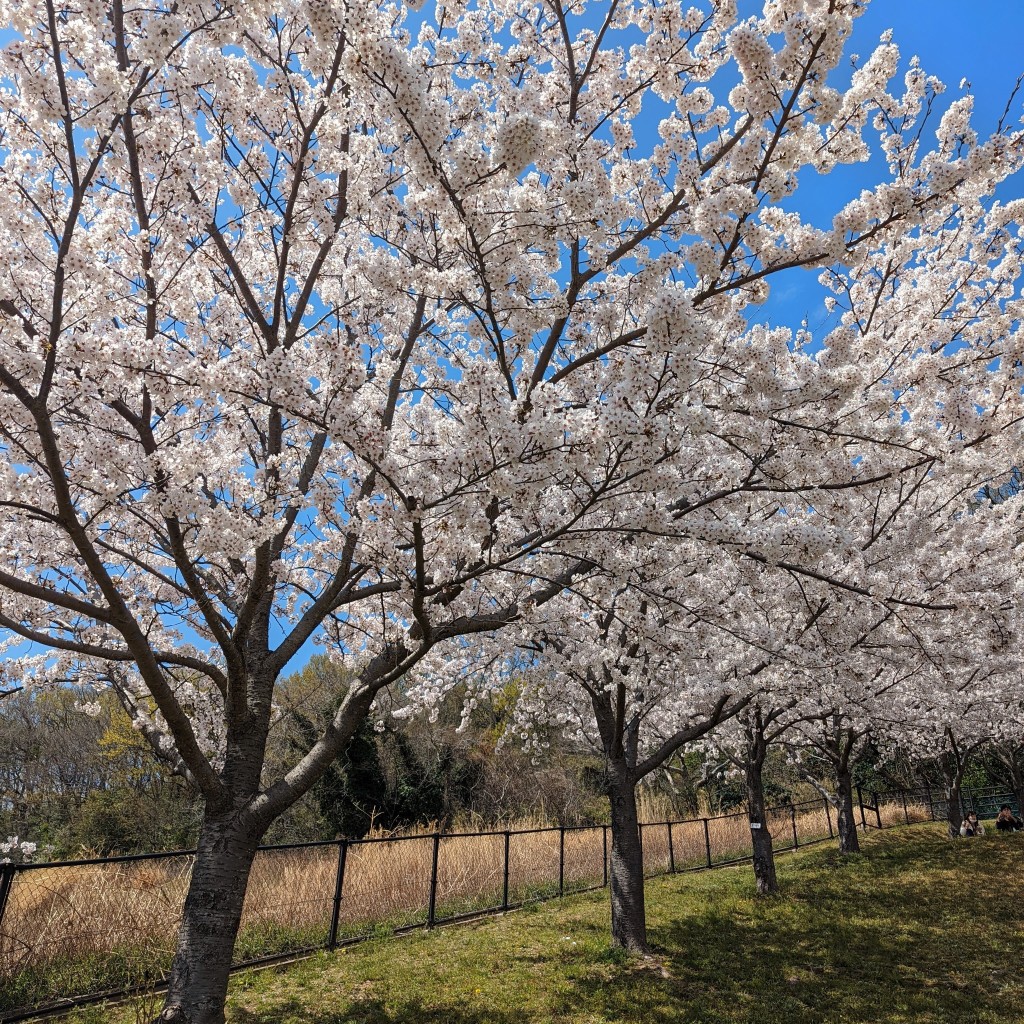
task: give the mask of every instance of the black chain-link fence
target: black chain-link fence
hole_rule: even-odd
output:
[[[261,848],[254,863],[235,952],[236,966],[270,962],[363,939],[510,909],[530,902],[606,886],[611,842],[607,825],[347,840]],[[0,865],[0,1022],[18,1021],[41,1012],[78,1005],[160,984],[169,967],[193,859],[191,850],[171,853],[41,864]],[[718,817],[642,824],[640,831],[647,876],[738,864],[751,856],[750,826],[745,812]],[[765,818],[778,851],[828,840],[834,833],[835,811],[825,799],[771,808]],[[859,794],[859,825],[881,827],[942,817],[945,805],[924,790],[911,793]],[[985,794],[989,802],[1009,800],[1005,794]],[[970,790],[964,793],[964,805],[975,807]]]

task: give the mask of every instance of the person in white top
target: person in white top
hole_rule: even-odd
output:
[[[970,811],[960,828],[960,835],[966,837],[972,837],[984,835],[984,828],[978,817],[976,812]]]

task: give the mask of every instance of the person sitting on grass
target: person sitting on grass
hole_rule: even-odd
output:
[[[974,837],[984,835],[984,828],[979,820],[976,811],[970,811],[960,827],[960,835],[964,837]]]
[[[1013,832],[1024,829],[1024,822],[1013,814],[1012,807],[1008,804],[1004,803],[1001,807],[997,815],[995,823],[997,830],[1001,832]]]

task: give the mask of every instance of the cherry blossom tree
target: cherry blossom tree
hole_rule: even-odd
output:
[[[996,657],[1006,655],[1006,650],[967,650],[953,641],[927,646],[881,643],[874,637],[870,656],[845,658],[830,671],[817,677],[827,681],[810,704],[818,704],[818,712],[802,706],[803,719],[796,721],[786,742],[805,776],[837,809],[840,852],[850,853],[859,851],[854,805],[853,766],[869,738],[884,747],[898,748],[916,762],[936,758],[943,775],[949,834],[957,837],[962,821],[961,784],[971,759],[991,736],[993,724],[1012,693],[1015,700],[1021,699],[1018,688],[1007,689],[1005,678],[984,668]]]
[[[958,613],[945,615],[931,638],[919,623],[908,626],[907,618],[885,621],[865,637],[864,651],[852,651],[819,678],[828,680],[811,702],[819,707],[817,712],[801,708],[807,719],[794,723],[801,740],[788,740],[806,775],[837,808],[840,851],[847,853],[859,851],[854,814],[852,767],[869,737],[884,747],[898,748],[916,762],[936,758],[943,775],[949,835],[958,836],[962,819],[961,783],[972,758],[988,742],[1004,708],[1021,701],[1019,682],[1012,673],[993,670],[992,665],[1016,660],[1020,634],[1016,629],[1008,630],[1005,617],[985,608],[985,595],[965,590]],[[813,765],[815,760],[827,766],[834,782],[834,792]],[[1009,586],[997,591],[996,605],[1005,604]],[[1007,576],[1018,573],[1013,559],[1002,567]],[[987,581],[993,578],[984,566],[975,579]],[[957,573],[957,584],[965,587],[968,573]],[[812,756],[800,755],[801,742]]]
[[[809,760],[797,745],[793,744],[805,779],[815,786],[837,811],[836,828],[840,853],[848,854],[859,852],[860,846],[855,815],[852,771],[854,762],[871,731],[869,722],[852,718],[846,711],[837,708],[829,712],[823,712],[800,728],[804,750],[813,752]],[[824,766],[825,772],[813,767],[816,760]]]
[[[966,716],[962,716],[956,729],[949,725],[943,732],[942,745],[939,755],[939,761],[943,776],[947,824],[949,835],[954,838],[960,835],[964,812],[962,797],[963,780],[967,769],[979,750],[987,740],[987,734],[977,739],[965,725]]]
[[[1024,729],[1017,723],[1006,720],[1010,717],[1004,709],[993,724],[993,741],[990,748],[991,757],[1001,778],[1013,794],[1019,809],[1024,806],[1024,738]]]
[[[959,608],[931,623],[922,615],[912,622],[901,616],[896,642],[903,644],[904,672],[877,692],[872,717],[875,737],[921,761],[934,759],[942,772],[949,833],[957,837],[962,821],[962,783],[970,763],[991,740],[1014,734],[1023,695],[1018,665],[1021,655],[1020,589],[1022,567],[1019,541],[1024,512],[1019,495],[1006,495],[997,503],[969,504],[970,514],[963,512],[963,491],[948,478],[936,487],[941,516],[927,515],[932,524],[931,554],[922,552],[927,575]],[[917,495],[919,511],[935,506],[936,498],[921,500],[925,488]]]
[[[518,650],[535,655],[531,665],[521,657],[503,659],[501,649],[487,651],[487,644],[474,648],[467,666],[471,673],[481,660],[493,660],[502,671],[480,677],[468,691],[468,709],[488,687],[507,691],[507,679],[513,677],[518,694],[505,742],[521,742],[539,758],[543,756],[551,729],[560,730],[573,745],[596,753],[603,763],[610,827],[609,882],[612,944],[634,953],[648,954],[644,894],[644,872],[637,803],[637,786],[684,748],[736,714],[750,700],[750,661],[759,655],[751,646],[737,649],[732,657],[721,648],[713,659],[708,652],[714,645],[697,642],[691,615],[658,598],[636,568],[626,576],[597,572],[546,608],[543,622],[529,615],[497,639],[503,647],[517,638]]]
[[[249,869],[262,834],[328,768],[386,686],[464,639],[528,620],[567,587],[621,561],[623,537],[673,536],[707,550],[892,602],[913,601],[893,573],[823,556],[833,538],[817,514],[870,480],[912,481],[938,471],[988,478],[1017,417],[1016,205],[990,202],[991,191],[1021,164],[1021,135],[1001,123],[989,140],[974,135],[969,96],[955,101],[939,122],[937,148],[927,152],[923,127],[941,86],[916,66],[891,90],[900,54],[887,37],[841,89],[828,84],[863,4],[849,0],[770,0],[760,18],[739,22],[734,2],[578,5],[456,0],[419,15],[398,4],[185,0],[129,8],[121,0],[4,0],[0,18],[15,34],[0,55],[0,235],[7,259],[0,287],[0,611],[6,678],[41,685],[69,679],[113,686],[153,746],[195,783],[206,809],[162,1019],[193,1024],[219,1023]],[[312,644],[324,645],[347,669],[333,721],[288,771],[269,778],[264,761],[278,678]],[[820,339],[754,321],[773,274],[814,267],[830,290],[835,322]],[[865,159],[875,138],[889,163],[886,181],[837,207],[825,228],[806,222],[788,201],[801,177]],[[729,502],[760,493],[767,505],[760,523]],[[657,119],[657,139],[637,140],[640,112]]]
[[[959,832],[960,787],[968,753],[990,735],[1002,709],[1015,705],[1021,698],[1019,679],[1012,669],[1020,657],[1019,591],[1021,575],[1019,540],[1024,509],[1016,497],[996,505],[973,506],[979,478],[968,464],[950,473],[947,460],[911,481],[889,482],[844,495],[851,514],[847,520],[862,579],[877,579],[881,566],[899,566],[906,599],[898,604],[821,597],[825,603],[806,639],[799,669],[818,685],[807,689],[816,711],[801,707],[808,720],[796,729],[813,754],[802,761],[808,777],[817,782],[838,810],[840,850],[854,853],[859,847],[853,815],[852,764],[868,737],[902,749],[917,760],[941,752],[953,833]],[[827,774],[813,770],[814,760],[829,767]]]
[[[493,683],[503,691],[511,674],[521,694],[509,732],[540,754],[551,727],[604,758],[612,840],[610,883],[613,942],[633,951],[644,951],[643,869],[634,790],[643,778],[662,767],[685,745],[704,737],[745,775],[758,892],[777,892],[771,836],[766,819],[762,771],[769,746],[795,730],[828,772],[810,776],[836,808],[841,851],[857,851],[852,765],[877,724],[880,735],[915,728],[909,705],[937,699],[932,678],[937,665],[976,684],[980,667],[995,658],[1007,662],[1016,632],[1007,619],[1009,586],[1020,574],[1015,551],[1021,508],[1008,506],[982,520],[967,520],[950,498],[963,492],[963,479],[933,472],[909,483],[896,476],[843,489],[844,498],[827,506],[834,545],[816,548],[794,510],[745,497],[744,543],[734,546],[628,537],[619,547],[618,561],[606,551],[598,568],[545,607],[463,655],[461,669],[453,657],[438,676],[452,683],[489,660],[500,668]],[[774,566],[760,552],[799,551],[803,568]],[[521,659],[504,656],[512,643],[537,657],[530,672]],[[772,537],[759,527],[767,511],[782,535]],[[436,701],[444,686],[424,688],[427,702]],[[856,581],[884,581],[889,589],[867,589]],[[735,523],[743,510],[736,499],[728,507]],[[478,695],[470,686],[467,709],[472,710]],[[818,536],[830,533],[819,521]]]
[[[721,732],[713,737],[715,755],[743,775],[746,798],[746,810],[751,833],[752,863],[756,890],[759,895],[773,895],[779,891],[774,854],[773,839],[768,821],[763,776],[763,772],[768,753],[796,723],[800,713],[792,714],[799,701],[795,698],[786,700],[782,692],[773,691],[767,700],[768,694],[756,696]]]
[[[962,790],[965,773],[997,733],[1004,709],[1021,700],[1020,684],[1013,674],[992,671],[990,663],[978,662],[958,672],[937,672],[933,665],[921,669],[909,683],[909,692],[902,695],[892,694],[890,704],[878,724],[878,735],[897,745],[917,761],[936,763],[942,775],[947,827],[951,838],[959,837],[964,813]]]

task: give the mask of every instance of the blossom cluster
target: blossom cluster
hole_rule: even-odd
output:
[[[101,3],[57,4],[18,0],[0,8],[16,37],[0,53],[0,242],[7,258],[0,290],[0,675],[44,687],[72,678],[113,688],[150,744],[211,797],[268,817],[305,792],[380,693],[401,678],[414,707],[432,713],[456,681],[466,684],[467,709],[514,683],[520,693],[510,734],[539,754],[556,730],[605,750],[626,731],[640,764],[733,698],[772,687],[787,700],[830,702],[848,715],[927,714],[931,735],[964,684],[985,708],[1018,690],[1012,674],[978,666],[1015,663],[1019,631],[1019,499],[989,506],[975,498],[1017,465],[1022,407],[1021,200],[996,201],[1024,164],[1024,138],[1014,126],[980,134],[969,96],[940,107],[941,87],[884,36],[848,78],[837,74],[864,3],[770,0],[741,21],[735,2],[538,6],[507,0],[454,1],[416,14],[417,4],[153,3],[109,19]],[[337,719],[280,780],[263,779],[262,754],[279,678],[310,643],[330,651],[352,684],[337,696]],[[877,183],[811,219],[797,201],[802,180],[881,153]],[[780,276],[803,271],[822,286],[820,327],[769,322],[764,305]],[[636,130],[654,110],[657,131]]]
[[[30,862],[37,851],[38,847],[37,843],[22,840],[17,836],[8,836],[6,841],[0,842],[0,864],[23,863]]]

